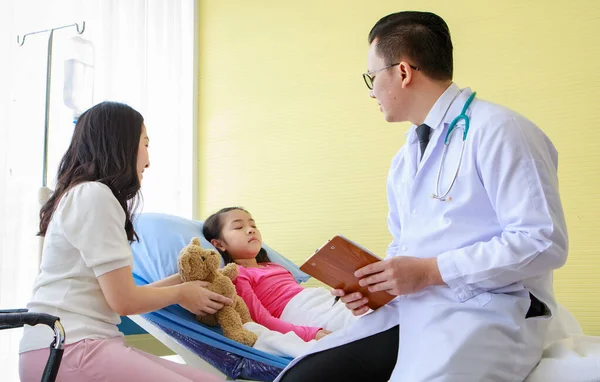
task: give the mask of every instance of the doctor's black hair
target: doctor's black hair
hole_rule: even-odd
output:
[[[223,222],[221,218],[222,215],[230,211],[236,210],[240,210],[250,214],[248,211],[241,207],[225,207],[208,217],[203,224],[203,234],[206,240],[209,242],[214,239],[224,240],[222,237]],[[262,246],[256,257],[257,263],[271,262],[265,249]],[[216,248],[223,258],[225,265],[234,262],[233,258],[231,256],[227,251],[223,251],[217,248]]]
[[[56,189],[40,211],[39,236],[45,236],[55,210],[64,194],[73,187],[84,182],[96,181],[107,185],[125,212],[124,228],[129,241],[137,240],[137,235],[132,224],[141,186],[137,171],[137,157],[144,119],[140,113],[127,105],[115,102],[103,102],[90,108],[78,118],[70,144],[59,165]]]
[[[368,37],[369,44],[377,40],[376,53],[382,57],[387,65],[395,64],[401,59],[407,59],[411,65],[415,65],[418,69],[433,80],[452,80],[453,74],[453,47],[449,29],[445,21],[435,13],[414,11],[404,11],[385,16],[376,23],[371,30]]]

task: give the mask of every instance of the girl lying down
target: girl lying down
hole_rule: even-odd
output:
[[[282,266],[271,262],[262,246],[262,237],[251,214],[240,207],[228,207],[220,210],[206,219],[203,229],[204,236],[221,254],[226,264],[233,262],[238,265],[238,276],[234,281],[238,295],[242,297],[248,307],[253,320],[269,329],[283,333],[292,331],[305,341],[317,340],[354,322],[357,318],[342,303],[333,304],[334,298],[327,289],[321,287],[313,288],[305,288],[297,283],[292,274]]]

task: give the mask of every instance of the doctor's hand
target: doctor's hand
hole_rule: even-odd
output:
[[[230,305],[234,302],[231,299],[206,289],[209,283],[202,281],[189,281],[176,286],[179,288],[179,305],[192,313],[201,316],[215,313],[226,305]]]
[[[346,295],[343,289],[333,289],[330,291],[333,296],[340,297],[340,301],[344,303],[347,309],[351,310],[354,316],[359,316],[367,312],[369,308],[366,304],[368,303],[368,299],[362,296],[361,292],[356,292]]]
[[[359,279],[359,285],[364,286],[368,286],[369,292],[384,291],[395,296],[415,293],[429,286],[445,284],[442,278],[438,267],[436,258],[421,258],[402,256],[398,256],[368,265],[356,271],[355,275]]]

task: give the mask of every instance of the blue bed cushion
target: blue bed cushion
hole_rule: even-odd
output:
[[[152,213],[142,213],[134,220],[134,226],[140,242],[133,242],[131,245],[134,257],[134,273],[140,276],[149,282],[160,280],[177,272],[177,261],[179,253],[183,247],[187,245],[194,236],[200,238],[202,247],[216,250],[204,237],[202,233],[202,222],[166,214]],[[272,261],[288,269],[299,283],[305,282],[311,277],[304,273],[293,263],[263,243],[263,247]]]

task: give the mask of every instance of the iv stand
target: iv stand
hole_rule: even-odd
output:
[[[85,20],[80,26],[76,23],[57,27],[45,30],[37,31],[24,34],[21,38],[17,35],[17,45],[23,46],[27,36],[32,35],[49,32],[48,39],[47,57],[46,80],[45,109],[44,138],[43,158],[42,181],[42,185],[38,192],[38,201],[41,208],[48,200],[52,192],[47,185],[48,159],[48,143],[50,108],[51,86],[52,55],[54,31],[75,26],[78,34],[83,34],[85,30]],[[43,249],[44,237],[40,235],[39,240],[38,265],[41,265],[41,258]]]
[[[42,188],[48,191],[47,195],[45,198],[47,200],[50,191],[47,187],[48,147],[49,120],[50,114],[50,103],[51,81],[52,58],[52,54],[54,31],[75,26],[78,34],[83,34],[85,30],[85,21],[83,21],[81,29],[78,23],[62,26],[40,31],[32,32],[23,35],[21,40],[17,35],[17,43],[19,46],[23,46],[27,36],[42,33],[49,32],[48,40],[47,57],[46,82],[45,107],[44,141],[43,161],[42,184]],[[40,193],[40,203],[44,198]]]

